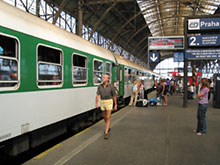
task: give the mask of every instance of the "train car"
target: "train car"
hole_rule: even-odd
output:
[[[40,145],[56,137],[69,131],[76,130],[82,125],[88,122],[93,122],[100,118],[100,112],[95,107],[95,99],[97,87],[101,82],[102,74],[109,74],[111,78],[111,82],[115,82],[119,90],[119,98],[124,99],[128,99],[130,95],[132,79],[137,78],[146,80],[146,89],[152,87],[152,81],[148,81],[153,77],[150,71],[117,55],[78,36],[57,27],[31,14],[29,14],[4,2],[0,1],[0,106],[0,148],[6,153],[10,155],[18,155],[18,154]]]
[[[154,82],[153,76],[153,72],[135,63],[116,54],[113,55],[116,57],[117,63],[119,63],[121,72],[119,77],[121,77],[120,82],[120,89],[119,87],[120,92],[120,96],[127,102],[129,101],[132,91],[132,84],[134,79],[143,80],[144,80],[144,86],[145,90],[151,90],[153,86]]]

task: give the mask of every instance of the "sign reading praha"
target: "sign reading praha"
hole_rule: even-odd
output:
[[[148,46],[149,50],[165,50],[180,49],[184,49],[184,37],[182,36],[169,36],[165,37],[149,37],[148,40]]]
[[[194,19],[188,19],[188,30],[203,30],[216,29],[220,29],[220,17],[218,18],[202,18],[198,19],[200,18]]]

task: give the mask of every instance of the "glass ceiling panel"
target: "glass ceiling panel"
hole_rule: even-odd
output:
[[[214,14],[215,12],[218,8],[220,4],[220,0],[195,0],[197,1],[189,0],[137,0],[137,2],[141,10],[151,32],[152,36],[170,36],[183,35],[184,18],[182,17],[186,16],[201,15],[205,15]]]

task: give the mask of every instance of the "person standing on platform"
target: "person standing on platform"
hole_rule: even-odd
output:
[[[164,101],[163,106],[167,106],[167,95],[169,87],[165,80],[162,80],[162,89],[161,96],[163,97]]]
[[[141,83],[139,89],[140,97],[141,99],[145,99],[145,91],[144,84],[144,80],[141,80]]]
[[[129,105],[131,106],[132,105],[136,106],[137,99],[139,90],[139,86],[140,86],[137,79],[135,79],[133,80],[132,93]]]
[[[207,78],[203,78],[201,81],[200,85],[199,83],[198,94],[198,103],[197,120],[197,129],[194,130],[195,134],[196,132],[198,136],[205,135],[206,133],[206,114],[208,107],[208,99],[209,87],[209,83]]]
[[[109,136],[108,136],[111,129],[110,128],[110,122],[111,112],[113,109],[113,99],[114,101],[114,109],[116,112],[117,108],[117,102],[116,95],[115,91],[113,87],[109,82],[110,76],[106,74],[107,75],[103,75],[102,80],[103,83],[98,86],[96,98],[96,108],[98,108],[99,97],[100,98],[101,96],[101,101],[100,105],[102,112],[103,117],[105,122],[105,126],[104,139],[108,139]]]

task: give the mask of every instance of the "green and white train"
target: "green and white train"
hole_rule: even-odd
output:
[[[90,42],[85,40],[78,36],[61,29],[43,20],[5,3],[0,0],[0,106],[0,148],[10,155],[15,155],[28,150],[46,142],[70,130],[79,129],[80,124],[90,121],[94,121],[100,118],[98,110],[95,109],[95,99],[97,87],[101,82],[102,74],[110,74],[112,82],[116,82],[119,93],[119,97],[123,101],[130,97],[133,77],[145,80],[145,89],[151,89],[153,85],[153,78],[155,74],[151,71],[126,59]]]

